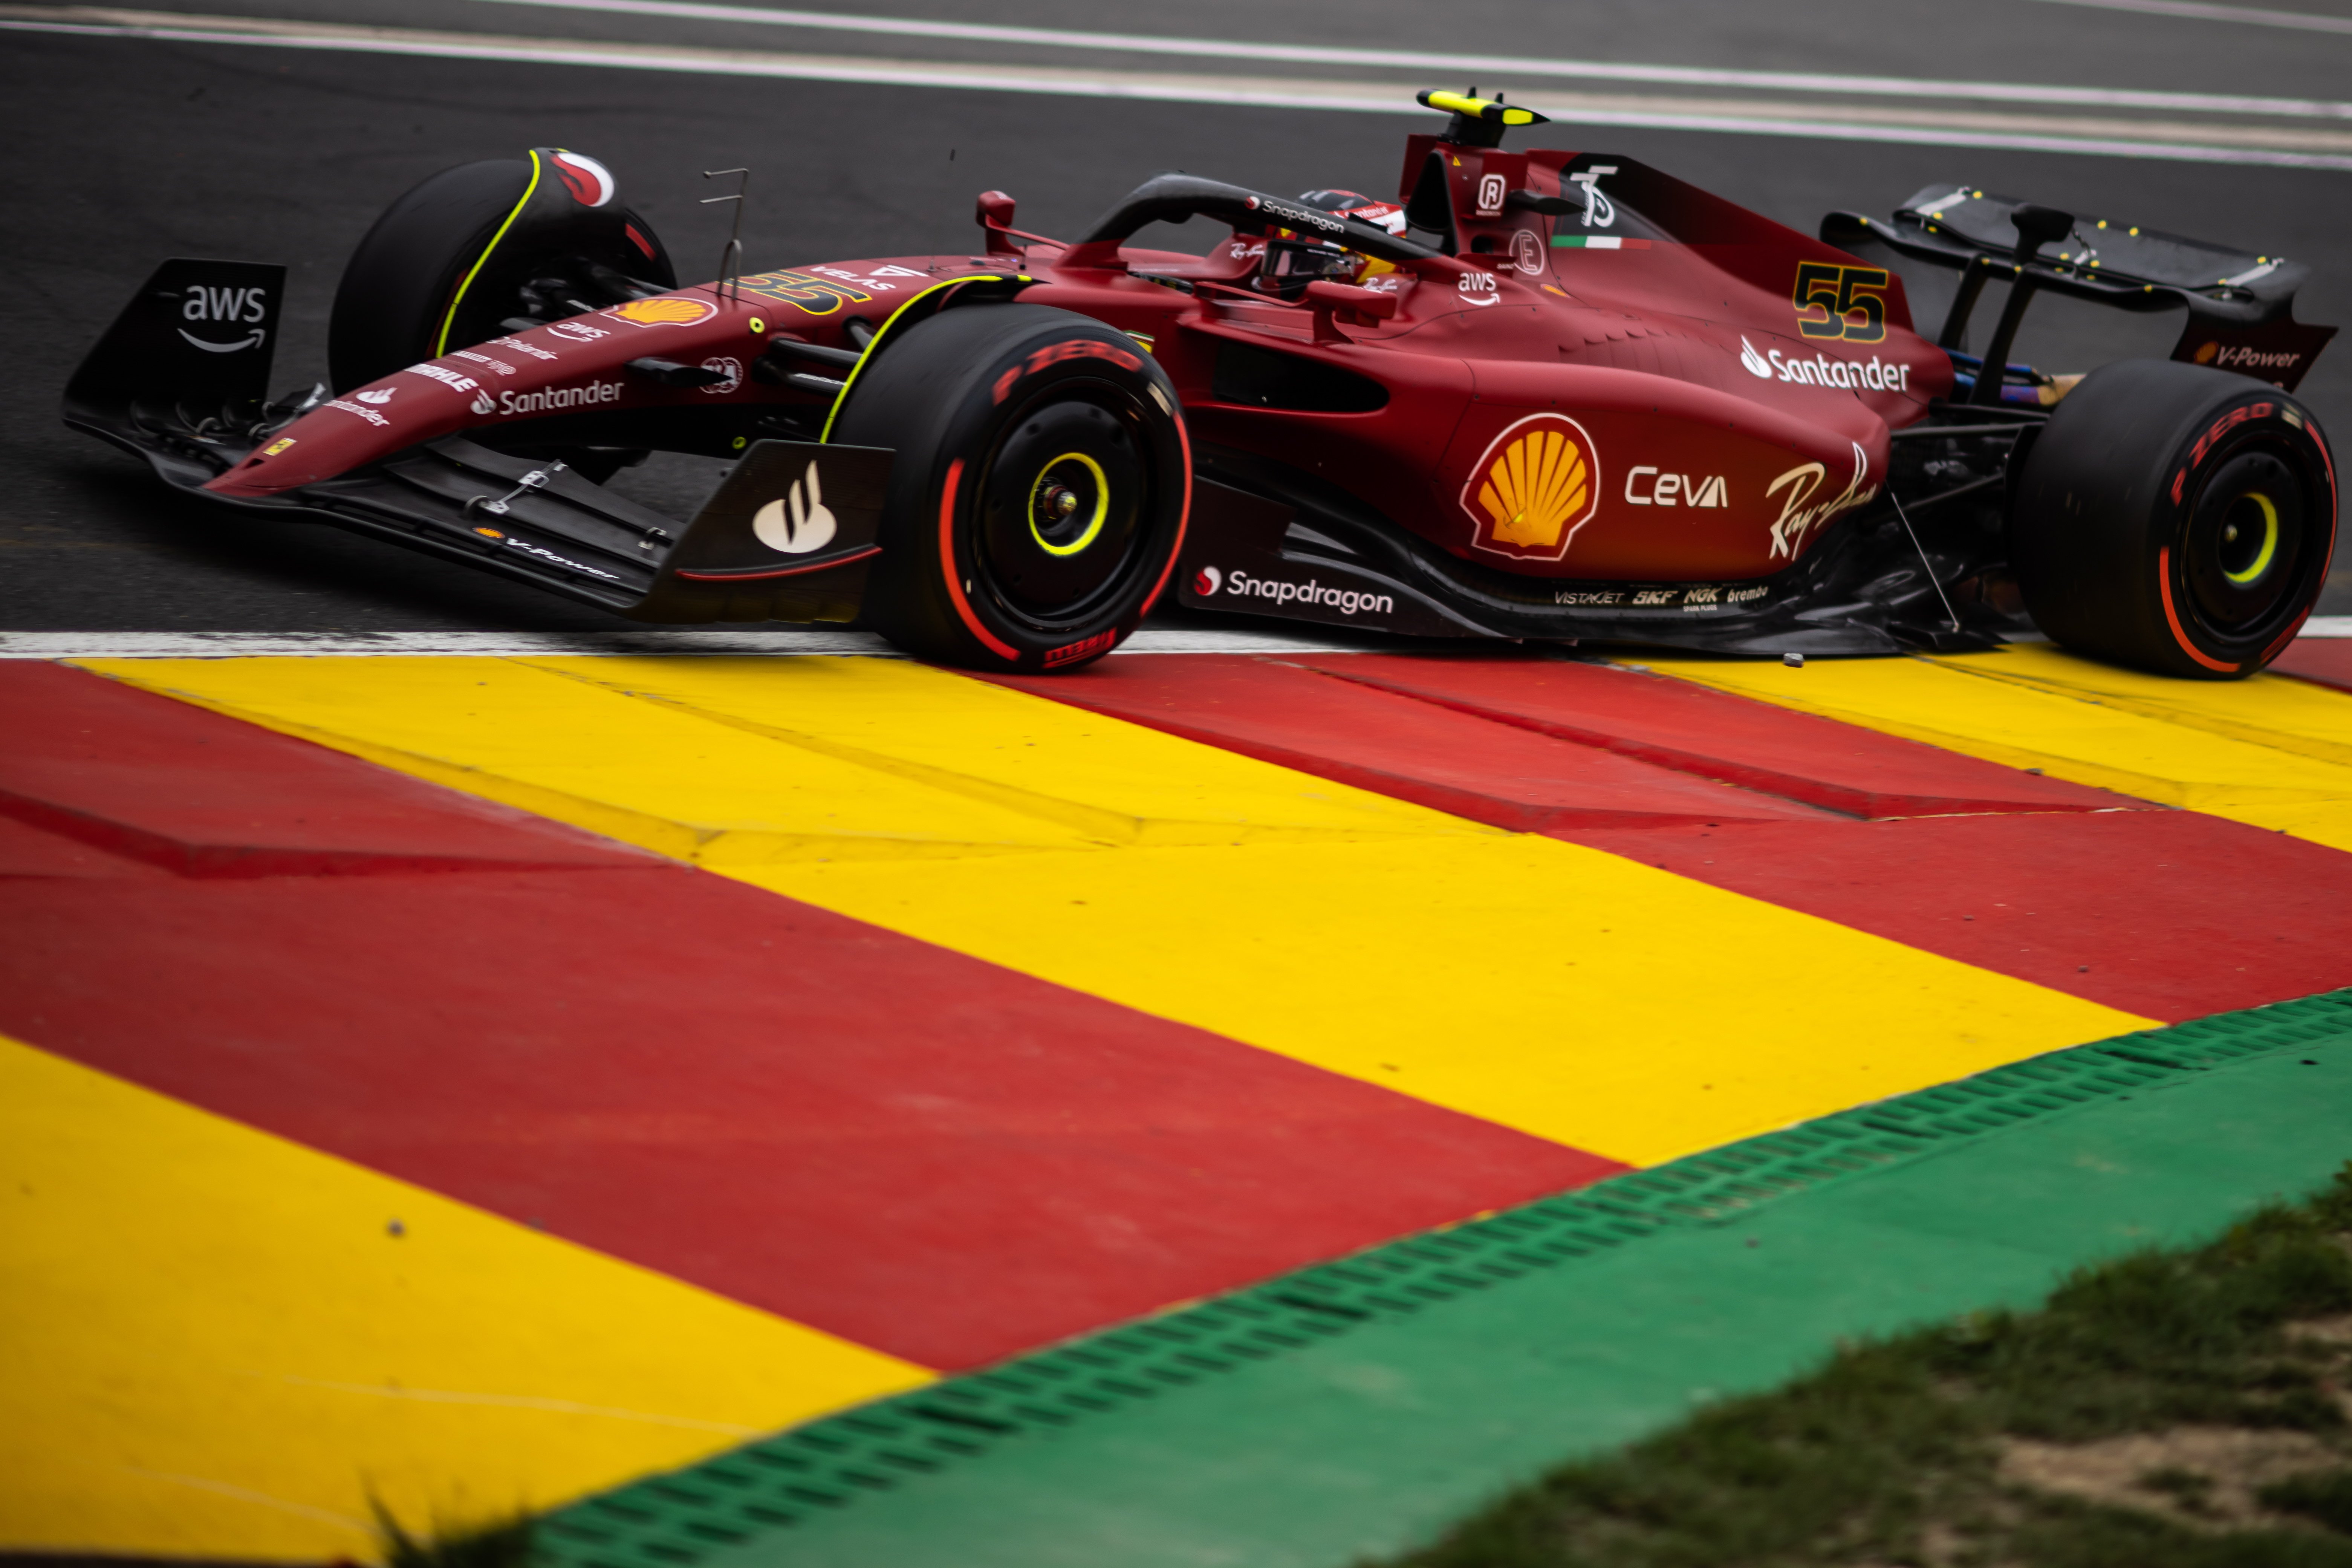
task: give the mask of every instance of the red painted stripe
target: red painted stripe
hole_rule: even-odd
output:
[[[120,873],[19,876],[0,902],[0,1030],[202,1106],[931,1367],[961,1368],[1370,1242],[1611,1174],[1612,1163],[984,963],[709,874],[641,858],[597,868],[195,879],[123,863]],[[265,789],[248,821],[255,837],[283,841],[296,814],[349,821],[387,780],[377,769],[196,710],[182,710],[173,743],[134,722],[92,731],[93,767],[122,751],[124,773],[177,788],[180,767],[242,766],[263,783],[299,748],[300,788]],[[470,801],[416,785],[450,808],[416,828],[412,850],[484,847]],[[53,864],[82,865],[92,852],[67,842],[39,849]],[[53,679],[21,665],[0,668],[0,689]],[[516,848],[541,846],[530,826],[507,826]],[[134,694],[73,674],[110,699]]]
[[[2082,816],[2037,814],[1819,825],[1727,824],[1721,829],[1575,833],[1576,841],[1786,907],[2130,1012],[2172,1022],[2352,985],[2352,854],[2191,811],[2137,811]]]
[[[1773,794],[1847,815],[1874,818],[2004,811],[2081,812],[2138,804],[2100,790],[2039,776],[1904,739],[1677,681],[1607,666],[1555,659],[1444,658],[1360,655],[1299,660],[1328,674],[1402,692],[1458,710],[1640,760],[1659,767]]]
[[[1684,683],[1566,660],[1353,655],[1313,658],[1321,678],[1288,660],[1173,656],[1125,658],[1066,679],[1008,679],[1004,683],[1484,820],[1570,839],[1969,963],[2147,1016],[2180,1019],[2352,984],[2352,857],[2301,840],[2192,813],[2158,810],[2116,795]],[[1721,803],[1705,823],[1670,821],[1695,791]],[[1800,807],[1781,796],[1882,819],[1866,822]]]
[[[2292,644],[2271,667],[2275,671],[2352,693],[2352,639],[2327,639],[2305,637]]]
[[[1502,827],[1550,834],[1585,826],[1705,823],[1733,819],[1811,819],[1822,814],[1807,805],[1557,740],[1282,662],[1240,656],[1202,655],[1121,658],[1065,677],[995,677],[1001,683],[1153,728]]]
[[[13,660],[0,670],[0,814],[115,854],[197,877],[642,865],[648,855],[566,826],[362,764],[300,741],[221,719],[200,709],[58,665]]]

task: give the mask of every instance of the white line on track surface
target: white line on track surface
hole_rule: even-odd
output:
[[[852,631],[651,629],[606,632],[538,633],[507,632],[256,633],[252,632],[0,632],[0,659],[163,658],[285,657],[520,657],[608,656],[907,657],[877,635]],[[1463,646],[1406,638],[1339,640],[1250,628],[1148,628],[1137,632],[1115,655],[1347,653],[1382,647],[1398,651],[1433,650]],[[2352,616],[2313,616],[2301,634],[2305,638],[2352,639]],[[1499,641],[1484,645],[1496,652],[1508,651],[1509,645]]]
[[[2208,3],[2204,0],[2042,0],[2051,3],[2158,16],[2352,35],[2352,20],[2303,12]]]
[[[1532,76],[1738,89],[2200,112],[2352,119],[2352,102],[1822,73],[1771,72],[1507,56],[1417,52],[1097,32],[860,16],[683,0],[484,0],[488,3],[620,15],[802,28],[882,36],[948,39],[1184,57],[1475,73],[1511,81]],[[2125,3],[2121,0],[2079,0],[2086,4]],[[2332,25],[2352,32],[2352,21]]]
[[[197,43],[887,85],[1009,91],[1088,98],[1399,113],[1410,110],[1410,94],[1398,84],[1225,76],[1201,77],[1110,70],[812,56],[587,40],[529,38],[79,6],[0,5],[0,29]],[[1858,108],[1817,102],[1611,97],[1562,91],[1540,94],[1528,105],[1576,124],[2027,151],[2331,170],[2352,170],[2352,132],[2202,123]]]
[[[248,658],[260,657],[510,657],[617,656],[907,657],[877,635],[850,631],[650,629],[567,633],[479,632],[284,633],[31,632],[0,631],[0,659]],[[1362,644],[1245,628],[1154,628],[1139,630],[1115,652],[1119,655],[1176,654],[1336,653],[1357,651]]]

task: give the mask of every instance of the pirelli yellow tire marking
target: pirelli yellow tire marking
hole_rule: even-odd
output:
[[[718,867],[851,858],[951,858],[1145,844],[1213,844],[1496,833],[1484,826],[907,661],[871,658],[383,658],[87,660],[87,668],[670,856]]]
[[[740,1305],[183,1104],[12,1040],[0,1038],[0,1537],[12,1550],[286,1560],[374,1559],[371,1498],[414,1527],[488,1521],[695,1460],[756,1435],[930,1380],[927,1370]]]
[[[2275,676],[2211,683],[2137,675],[2046,647],[2026,645],[1966,657],[1814,660],[1798,668],[1773,663],[1654,657],[1643,660],[1661,673],[2137,797],[2296,835],[2352,851],[2352,698]]]

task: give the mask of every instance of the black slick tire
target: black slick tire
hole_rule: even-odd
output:
[[[614,203],[590,209],[561,197],[552,177],[534,183],[532,159],[499,159],[459,165],[429,176],[389,205],[354,249],[338,286],[329,324],[329,374],[337,391],[347,391],[408,365],[500,335],[504,320],[526,313],[517,288],[549,272],[568,275],[591,263],[668,289],[676,284],[668,258],[645,220]]]
[[[2170,361],[2124,361],[2094,371],[2064,398],[2024,455],[2011,518],[2011,554],[2027,609],[2047,636],[2074,651],[2158,673],[2205,679],[2242,679],[2275,658],[2307,616],[2324,584],[2335,541],[2337,500],[2331,450],[2316,422],[2294,397],[2243,376]]]
[[[1147,352],[1123,333],[1074,312],[1017,303],[960,306],[911,327],[857,374],[829,440],[895,450],[889,495],[861,622],[923,658],[983,670],[1038,672],[1075,668],[1108,652],[1131,633],[1168,583],[1181,542],[1191,490],[1189,448],[1172,384]]]

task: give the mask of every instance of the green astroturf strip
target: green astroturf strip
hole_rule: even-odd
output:
[[[2352,990],[2088,1045],[1858,1110],[1326,1264],[805,1426],[688,1470],[633,1484],[551,1516],[538,1532],[538,1557],[558,1568],[646,1568],[653,1564],[854,1568],[1328,1568],[1419,1542],[1488,1496],[1562,1459],[1644,1436],[1712,1396],[1766,1388],[1818,1360],[1836,1342],[1967,1310],[2034,1302],[2067,1268],[2141,1245],[2194,1241],[2259,1202],[2314,1188],[2352,1152]]]

